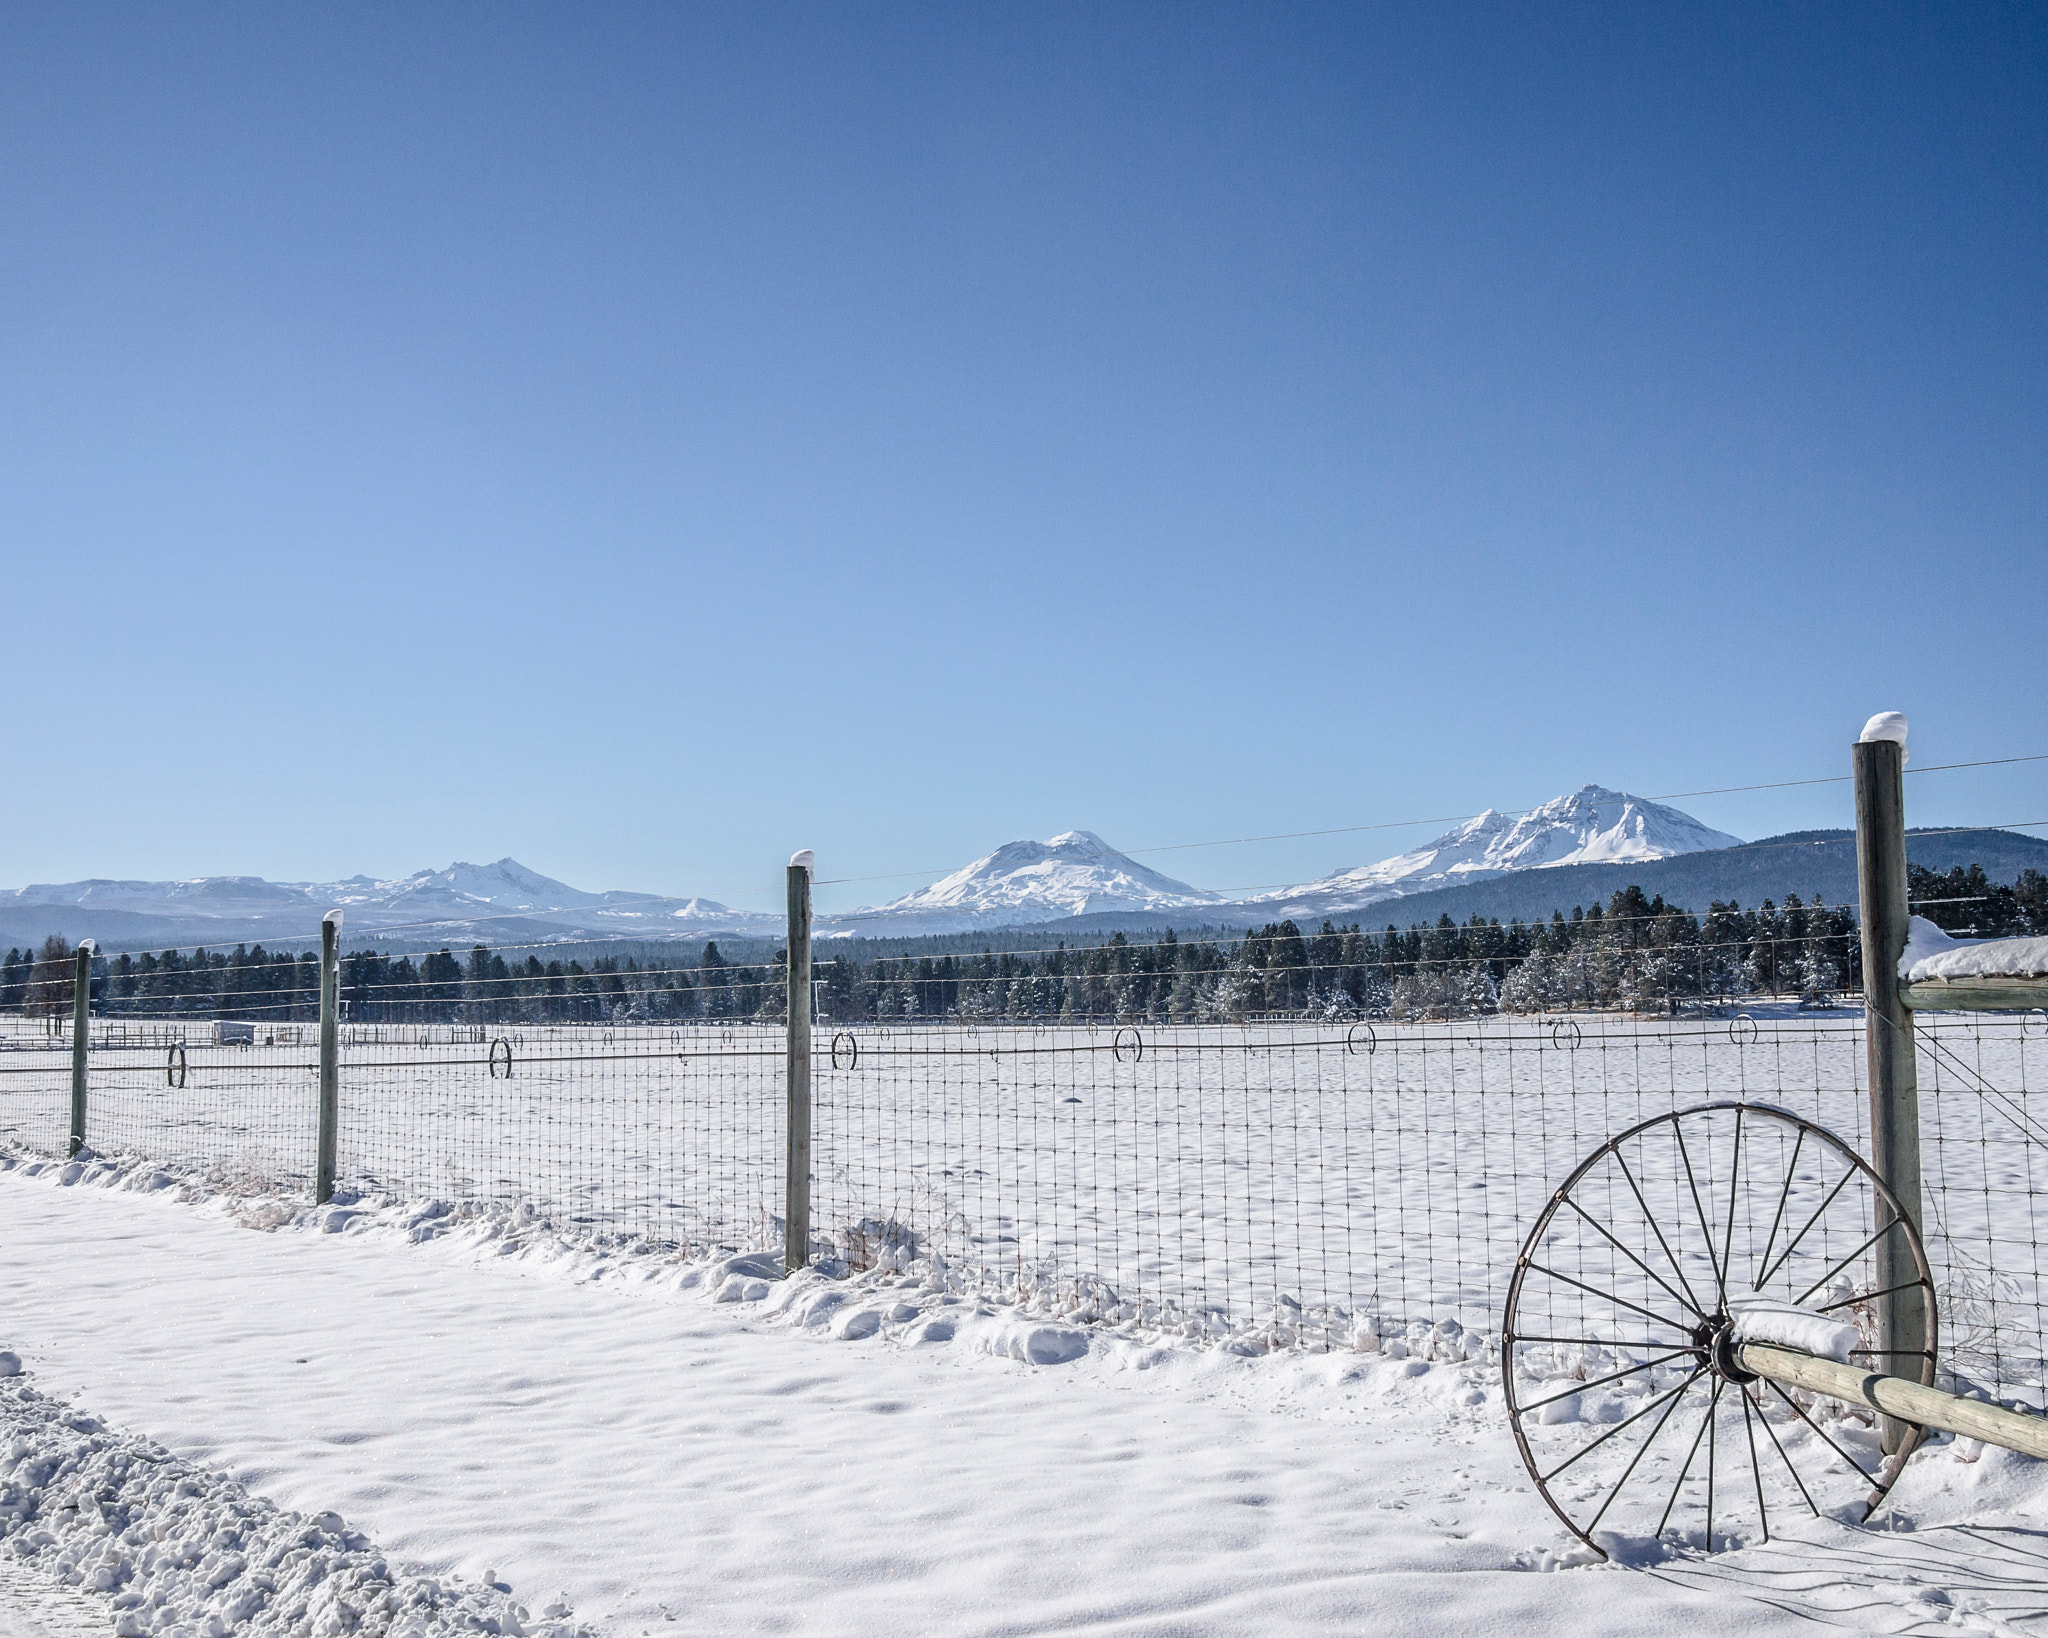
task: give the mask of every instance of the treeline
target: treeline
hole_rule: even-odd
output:
[[[1750,911],[1716,901],[1703,918],[1628,887],[1603,904],[1528,923],[1474,918],[1371,932],[1326,921],[1312,933],[1287,920],[1242,936],[1132,943],[1120,932],[1100,946],[817,961],[816,1010],[824,1022],[1114,1019],[1196,1022],[1287,1016],[1414,1018],[1598,1008],[1654,1013],[1730,1003],[1748,996],[1794,996],[1812,1005],[1861,990],[1860,945],[1853,911],[1792,895]],[[340,993],[347,1022],[541,1024],[780,1019],[784,1004],[784,952],[752,965],[729,962],[712,942],[685,961],[511,959],[485,946],[413,956],[358,952],[343,956]],[[226,952],[103,957],[93,963],[95,1015],[177,1016],[312,1023],[318,1014],[317,960],[312,953],[266,952],[261,945]],[[1913,866],[1909,884],[1918,912],[1963,936],[2048,934],[2048,876],[2029,870],[2013,885],[1993,883],[1975,866],[1938,875]],[[9,950],[0,968],[0,1010],[69,1014],[73,968],[68,947],[52,938],[39,951]]]
[[[601,1023],[623,1019],[735,1019],[782,1011],[784,987],[783,955],[772,965],[741,966],[725,962],[712,942],[689,968],[642,964],[629,957],[564,962],[531,956],[508,963],[503,954],[478,945],[463,960],[447,949],[419,957],[355,951],[341,957],[340,998],[345,1021],[367,1023],[459,1022]],[[94,958],[91,1001],[94,1016],[181,1017],[256,1022],[317,1022],[320,999],[317,954],[269,952],[260,944],[223,952],[203,950]],[[73,1006],[74,954],[62,938],[52,937],[37,951],[10,949],[0,964],[0,1010],[68,1018]]]

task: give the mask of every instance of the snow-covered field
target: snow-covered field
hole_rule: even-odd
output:
[[[1495,1328],[1514,1254],[1552,1188],[1592,1148],[1635,1122],[1708,1097],[1760,1099],[1816,1120],[1861,1149],[1867,1119],[1860,1016],[1757,1011],[1755,1018],[1644,1022],[1603,1018],[1152,1029],[992,1027],[820,1030],[814,1126],[814,1228],[824,1248],[855,1266],[941,1264],[983,1288],[1027,1292],[1046,1310],[1199,1335],[1347,1346],[1365,1331],[1448,1318],[1477,1331]],[[403,1197],[521,1203],[572,1237],[643,1236],[702,1252],[779,1245],[784,1098],[780,1029],[631,1027],[544,1030],[448,1026],[351,1030],[342,1061],[341,1179],[353,1189]],[[2037,1022],[1951,1014],[1920,1019],[1931,1249],[1954,1308],[1949,1351],[1981,1384],[2031,1394],[2041,1380],[2043,1261],[2034,1219],[2048,1173],[2028,1089],[2048,1072],[2048,1036]],[[313,1168],[312,1030],[243,1048],[188,1044],[174,1062],[169,1047],[111,1041],[94,1050],[89,1144],[195,1169],[244,1194],[304,1185]],[[61,1153],[68,1103],[68,1056],[36,1036],[0,1054],[0,1133],[45,1154]]]
[[[2047,1612],[2037,1546],[2048,1496],[2038,1464],[1945,1443],[1915,1459],[1881,1531],[1810,1519],[1767,1547],[1627,1569],[1585,1565],[1523,1477],[1503,1420],[1496,1369],[1446,1328],[1394,1338],[1374,1353],[1257,1352],[1050,1323],[976,1294],[887,1273],[772,1281],[766,1264],[575,1250],[515,1212],[457,1214],[422,1205],[281,1212],[282,1201],[182,1187],[151,1167],[28,1161],[0,1169],[0,1311],[25,1374],[0,1384],[1,1470],[20,1575],[76,1576],[125,1633],[290,1630],[294,1601],[338,1613],[298,1630],[676,1632],[1233,1634],[1716,1631],[2025,1632]]]

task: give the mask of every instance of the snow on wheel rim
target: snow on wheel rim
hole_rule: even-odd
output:
[[[1376,1034],[1371,1024],[1363,1023],[1351,1026],[1347,1033],[1345,1047],[1348,1053],[1371,1055],[1376,1051]]]
[[[1744,1013],[1731,1020],[1728,1027],[1728,1034],[1732,1043],[1739,1047],[1755,1043],[1759,1037],[1759,1026],[1753,1016]]]
[[[1840,1338],[1841,1357],[1931,1385],[1938,1347],[1934,1288],[1917,1229],[1867,1163],[1827,1129],[1775,1106],[1726,1100],[1655,1116],[1613,1137],[1585,1158],[1551,1197],[1529,1233],[1511,1279],[1502,1327],[1502,1376],[1512,1431],[1538,1492],[1571,1532],[1601,1556],[1633,1559],[1767,1541],[1783,1518],[1827,1514],[1865,1518],[1882,1503],[1920,1438],[1915,1429],[1888,1455],[1872,1412],[1749,1376],[1735,1365],[1734,1322],[1756,1304],[1796,1309],[1795,1320]],[[1906,1358],[1883,1358],[1875,1328],[1876,1299],[1916,1290],[1925,1309],[1925,1346]],[[1883,1286],[1876,1242],[1903,1243],[1908,1278]]]

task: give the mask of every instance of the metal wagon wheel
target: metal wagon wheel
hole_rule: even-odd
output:
[[[1773,1106],[1724,1101],[1656,1117],[1613,1137],[1579,1165],[1552,1197],[1529,1235],[1510,1284],[1503,1329],[1503,1375],[1515,1440],[1540,1493],[1569,1529],[1604,1557],[1672,1546],[1713,1550],[1768,1538],[1784,1516],[1867,1517],[1883,1500],[1921,1435],[1916,1428],[1888,1455],[1870,1410],[1760,1378],[1743,1368],[1732,1320],[1757,1303],[1791,1305],[1816,1318],[1791,1323],[1853,1325],[1852,1362],[1931,1385],[1936,1366],[1935,1293],[1918,1232],[1876,1173],[1847,1145],[1817,1124]],[[1908,1357],[1884,1357],[1877,1345],[1876,1300],[1918,1291],[1925,1310],[1927,1346]],[[1904,1239],[1908,1274],[1888,1285],[1879,1276],[1879,1243]]]

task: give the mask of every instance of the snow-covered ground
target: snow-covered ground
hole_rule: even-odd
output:
[[[4,1309],[32,1391],[236,1483],[387,1564],[387,1573],[621,1632],[1459,1632],[1546,1630],[1624,1634],[1711,1622],[1725,1632],[2009,1630],[2044,1603],[2031,1553],[2042,1507],[2037,1464],[1945,1446],[1927,1454],[1897,1493],[1905,1537],[1817,1522],[1772,1547],[1639,1569],[1582,1568],[1515,1464],[1490,1367],[1416,1347],[1404,1357],[1185,1349],[1035,1323],[998,1307],[879,1278],[785,1286],[746,1266],[589,1257],[491,1222],[417,1243],[406,1211],[303,1215],[267,1234],[247,1199],[185,1199],[145,1171],[29,1164],[0,1174]],[[203,1633],[206,1614],[187,1607],[176,1627]],[[214,1597],[247,1595],[228,1574]],[[1027,1364],[1034,1342],[1060,1364]]]
[[[1373,1354],[1254,1353],[1167,1345],[1115,1330],[1061,1327],[890,1276],[773,1282],[761,1265],[577,1254],[501,1215],[450,1226],[412,1210],[266,1213],[251,1198],[190,1193],[146,1168],[28,1162],[0,1172],[1,1308],[30,1393],[70,1415],[192,1463],[188,1505],[225,1506],[233,1483],[256,1493],[244,1511],[282,1510],[405,1582],[620,1633],[1252,1633],[1720,1630],[1728,1633],[2024,1631],[2045,1611],[2037,1549],[2045,1496],[2037,1464],[1946,1444],[1915,1459],[1884,1532],[1814,1521],[1771,1546],[1638,1568],[1582,1567],[1519,1470],[1490,1363],[1466,1360],[1446,1330]],[[102,1567],[145,1554],[76,1519],[46,1527],[55,1542],[91,1535]],[[218,1601],[247,1595],[246,1575],[217,1550]],[[191,1606],[145,1630],[217,1631]],[[14,1485],[34,1442],[10,1425]]]

